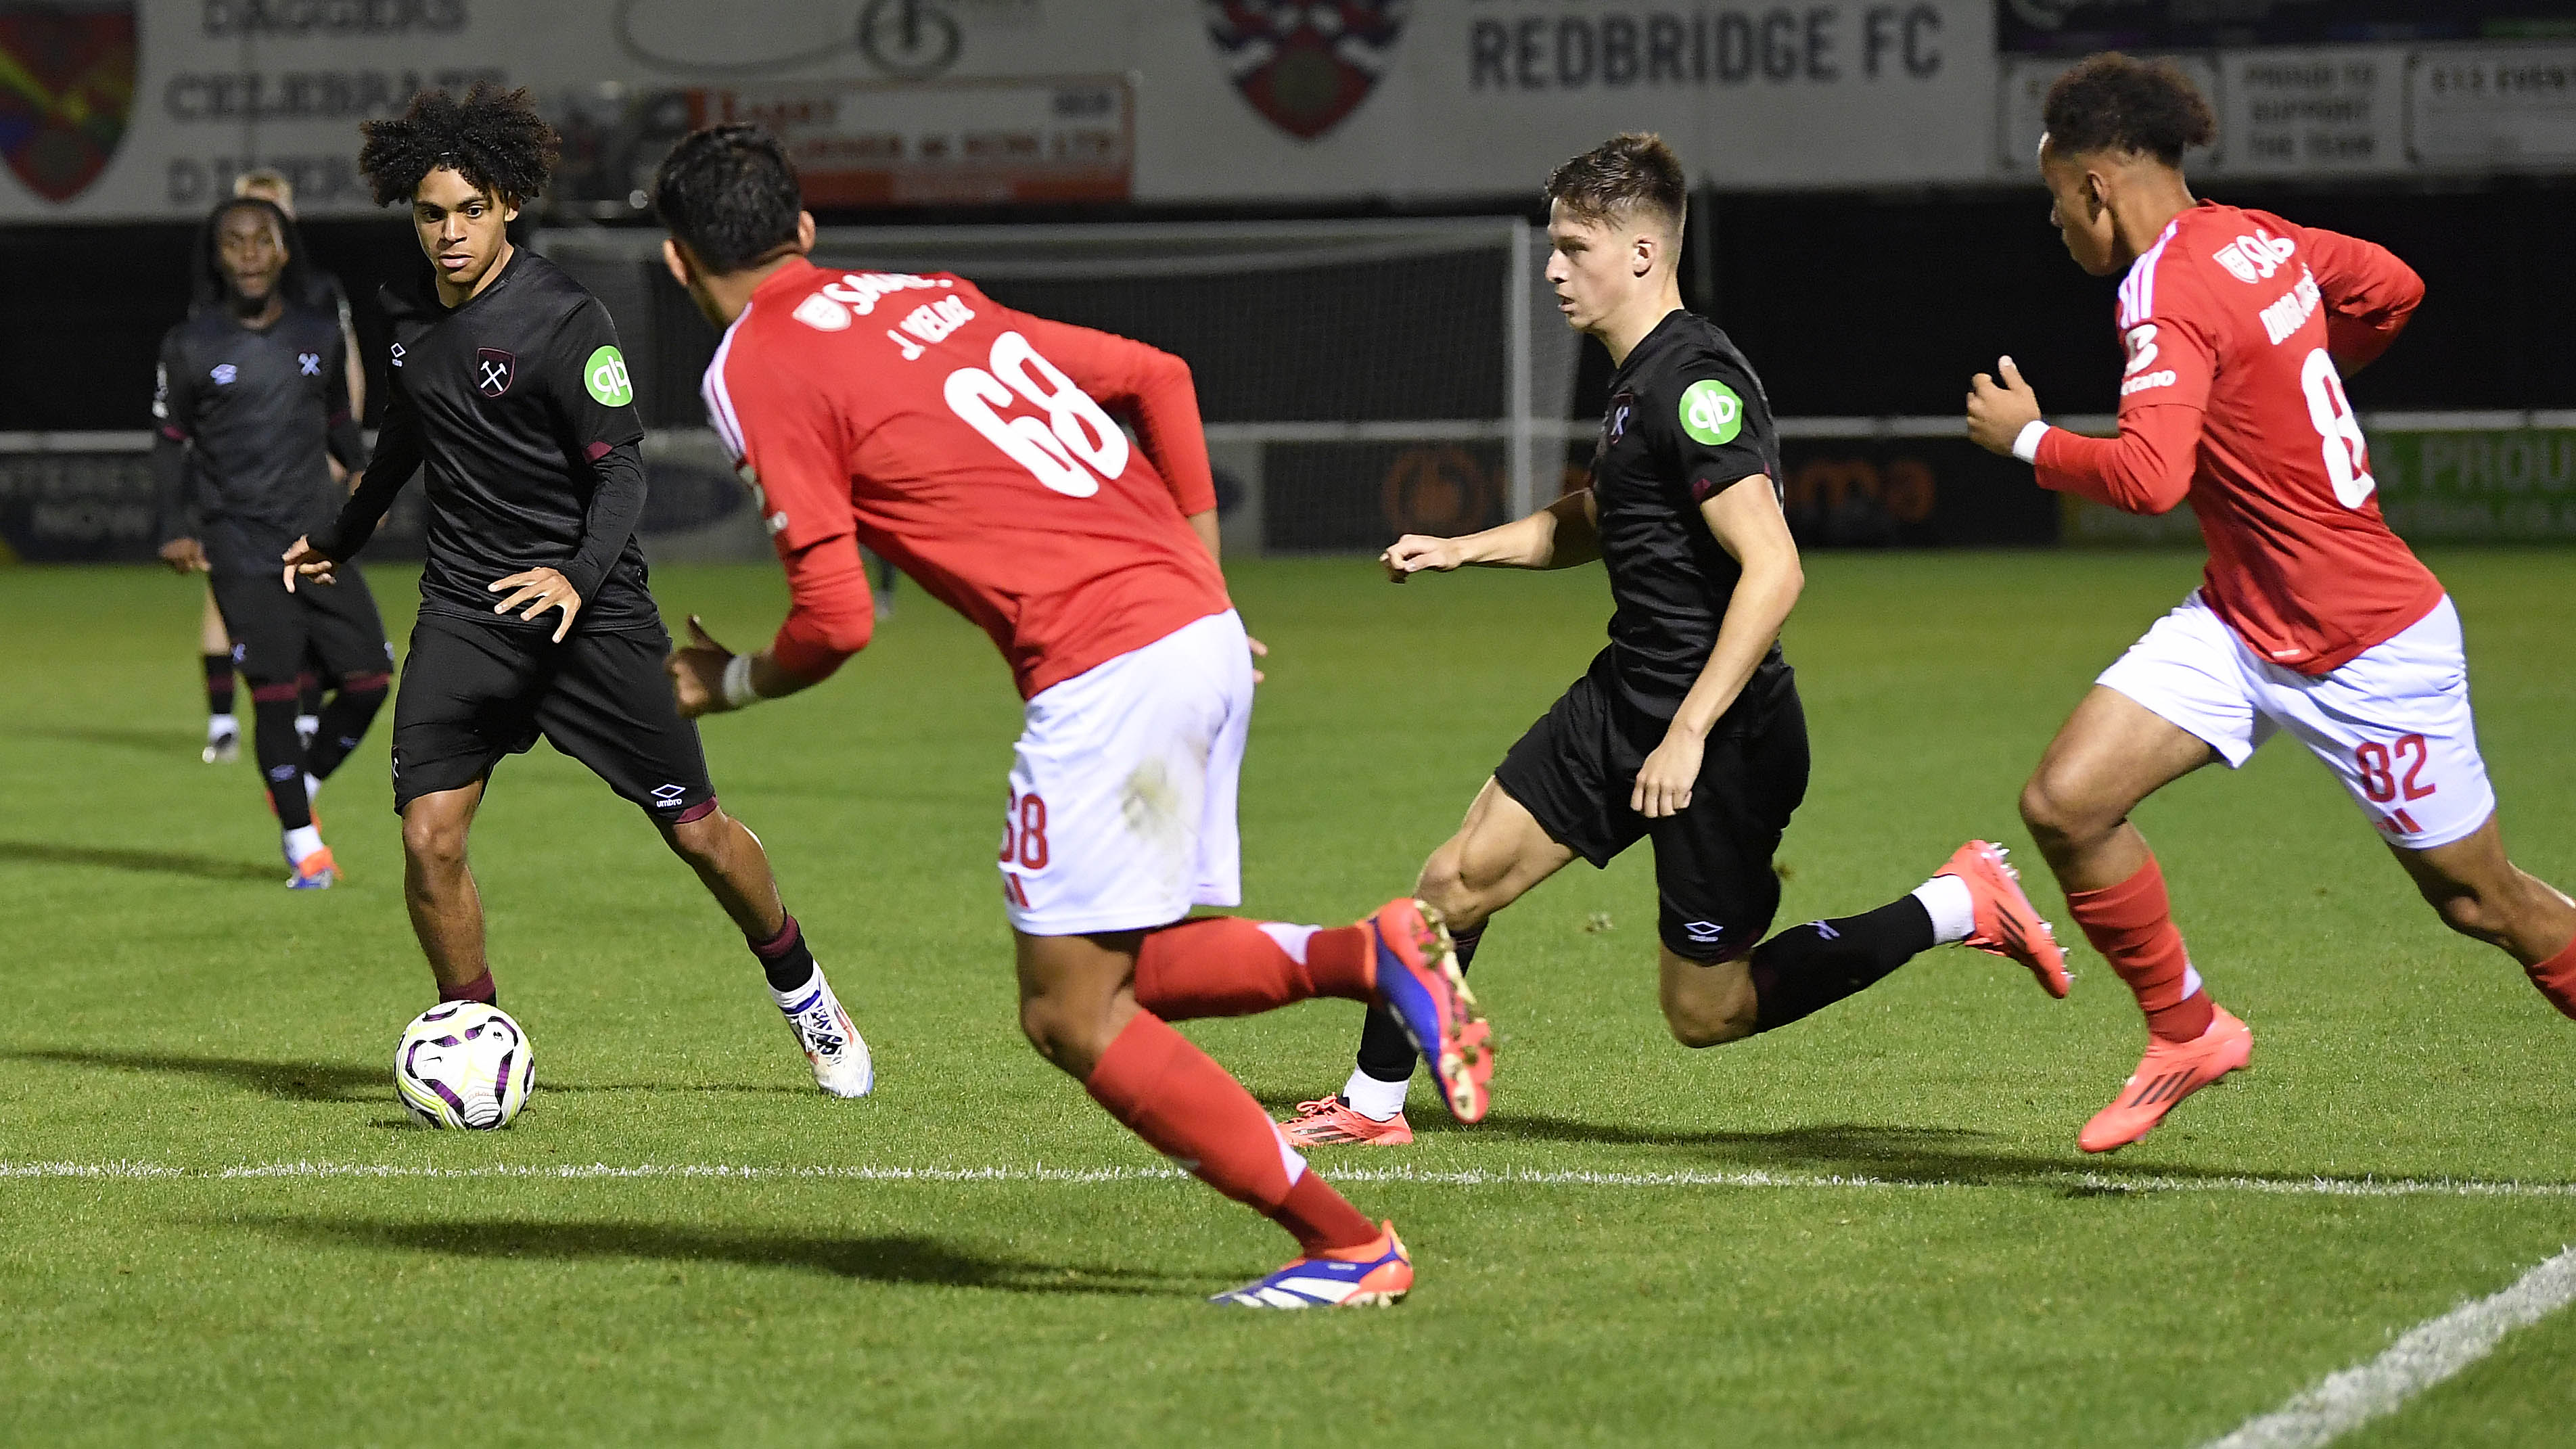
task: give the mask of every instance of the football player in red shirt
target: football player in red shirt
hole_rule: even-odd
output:
[[[2088,57],[2047,93],[2040,166],[2068,252],[2091,275],[2122,273],[2117,318],[2127,352],[2116,439],[2090,439],[2051,426],[2009,357],[1971,382],[1967,425],[1978,444],[2034,462],[2039,484],[2143,515],[2191,502],[2209,550],[2203,584],[2102,675],[2048,748],[2021,797],[2021,814],[2066,891],[2073,916],[2138,997],[2152,1037],[2139,1069],[2078,1137],[2085,1152],[2108,1152],[2140,1139],[2180,1100],[2250,1061],[2249,1027],[2211,1001],[2172,921],[2160,867],[2128,815],[2149,794],[2216,759],[2236,768],[2271,734],[2287,729],[2331,768],[2447,926],[2509,952],[2557,1009],[2576,1018],[2576,902],[2508,861],[2472,721],[2459,619],[2441,585],[2383,522],[2362,434],[2341,381],[2387,349],[2422,296],[2421,280],[2388,251],[2365,241],[2192,197],[2179,164],[2184,149],[2213,139],[2211,109],[2176,67],[2111,53]]]
[[[1262,1011],[1323,994],[1388,1005],[1437,1066],[1445,1097],[1462,1121],[1483,1116],[1492,1056],[1438,914],[1403,898],[1340,930],[1188,914],[1193,906],[1240,903],[1234,793],[1253,699],[1250,648],[1217,566],[1213,485],[1187,365],[1144,344],[1011,311],[952,274],[841,273],[809,263],[814,227],[780,143],[757,126],[693,132],[665,160],[655,183],[669,269],[725,335],[704,378],[709,414],[755,492],[790,582],[791,611],[767,650],[735,656],[698,630],[670,664],[684,714],[739,708],[817,684],[869,641],[874,618],[859,549],[863,544],[985,629],[1009,661],[1027,709],[1009,780],[998,880],[1015,936],[1022,1028],[1034,1046],[1136,1134],[1220,1191],[1269,1215],[1299,1241],[1301,1257],[1217,1301],[1278,1308],[1392,1302],[1411,1289],[1413,1265],[1391,1224],[1372,1223],[1308,1170],[1248,1092],[1165,1021]],[[1135,426],[1133,445],[1108,408]]]

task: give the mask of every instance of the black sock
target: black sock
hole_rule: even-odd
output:
[[[1371,1078],[1386,1082],[1408,1081],[1418,1062],[1418,1053],[1393,1015],[1381,1007],[1371,1006],[1366,1014],[1357,1060],[1358,1070]],[[1456,956],[1462,975],[1471,964],[1488,921],[1470,930],[1452,933]]]
[[[293,685],[253,686],[254,707],[253,749],[282,829],[291,830],[310,825],[309,801],[304,783],[304,745],[294,725],[297,701]]]
[[[297,712],[299,716],[319,716],[323,706],[323,691],[318,676],[310,672],[299,673],[298,682]]]
[[[379,675],[341,684],[321,711],[319,727],[306,753],[304,769],[317,779],[328,779],[361,740],[388,696],[388,677]]]
[[[233,664],[229,653],[206,653],[202,657],[209,715],[231,715],[235,706],[235,690]]]
[[[1869,987],[1935,943],[1929,911],[1911,895],[1861,915],[1809,923],[1785,930],[1756,946],[1749,969],[1757,992],[1757,1033],[1777,1029]]]
[[[776,992],[791,992],[806,985],[815,974],[816,964],[796,920],[790,915],[778,935],[767,942],[748,942],[751,950],[760,961],[769,986]]]

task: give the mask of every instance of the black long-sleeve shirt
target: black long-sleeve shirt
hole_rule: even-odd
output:
[[[520,249],[483,291],[452,310],[438,303],[425,276],[414,285],[385,288],[383,302],[392,324],[385,417],[362,484],[330,527],[310,536],[315,547],[342,559],[361,548],[412,473],[426,469],[429,509],[421,610],[502,627],[553,629],[560,620],[493,614],[492,582],[538,566],[558,569],[583,599],[576,630],[660,627],[635,532],[645,501],[645,474],[638,446],[643,432],[612,322],[602,303],[545,259]]]
[[[153,412],[157,429],[153,457],[160,539],[197,536],[214,568],[225,573],[273,571],[291,541],[332,515],[338,500],[327,469],[326,451],[354,470],[363,458],[363,439],[348,407],[344,342],[337,318],[289,304],[274,323],[252,328],[222,308],[207,308],[169,331],[162,342]],[[199,485],[191,498],[187,479],[192,452]]]

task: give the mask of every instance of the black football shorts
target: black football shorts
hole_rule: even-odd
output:
[[[209,576],[216,604],[235,649],[235,666],[255,688],[293,683],[310,658],[319,662],[326,683],[386,674],[392,667],[392,653],[368,585],[354,563],[339,565],[335,584],[302,580],[292,595],[286,590],[280,570],[217,572]]]
[[[1511,749],[1493,777],[1558,841],[1599,868],[1643,837],[1653,841],[1661,942],[1684,959],[1711,963],[1746,955],[1767,932],[1782,896],[1772,857],[1806,789],[1809,767],[1808,743],[1792,670],[1783,665],[1758,671],[1742,696],[1711,732],[1690,805],[1677,815],[1652,821],[1629,807],[1635,776],[1668,731],[1669,720],[1638,707],[1619,689],[1605,654]]]
[[[510,627],[424,613],[416,621],[396,700],[392,753],[395,810],[400,814],[413,800],[487,779],[502,757],[530,749],[539,736],[604,779],[618,795],[645,810],[660,823],[684,823],[705,814],[716,799],[695,725],[679,715],[664,665],[670,642],[661,628],[576,632],[557,644],[546,629]]]

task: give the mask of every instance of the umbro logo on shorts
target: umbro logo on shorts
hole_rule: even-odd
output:
[[[685,787],[675,784],[663,784],[650,792],[655,800],[655,808],[674,808],[679,805],[683,796],[687,793]]]
[[[1724,933],[1724,927],[1717,923],[1702,921],[1683,922],[1683,930],[1692,943],[1700,945],[1714,945],[1719,943]]]

